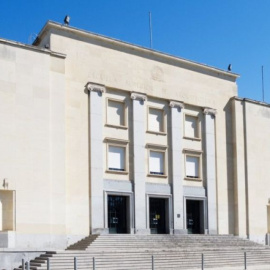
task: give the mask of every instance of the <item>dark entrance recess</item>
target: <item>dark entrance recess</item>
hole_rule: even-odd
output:
[[[166,232],[166,199],[160,198],[150,198],[150,226],[151,234],[165,234]]]
[[[127,233],[127,197],[125,196],[121,196],[109,195],[108,198],[108,223],[109,233],[113,234],[118,233]]]
[[[187,229],[189,234],[199,234],[203,233],[203,222],[204,224],[203,217],[203,201],[197,200],[187,200],[186,203],[186,212],[187,220],[186,218],[187,225]]]

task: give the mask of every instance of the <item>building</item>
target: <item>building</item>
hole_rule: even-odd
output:
[[[32,46],[1,39],[0,48],[0,246],[11,248],[63,248],[90,234],[117,233],[144,234],[157,233],[180,234],[184,233],[211,234],[233,234],[262,243],[269,243],[270,225],[270,183],[267,169],[270,158],[270,105],[237,97],[236,74],[159,52],[49,21],[43,28]]]

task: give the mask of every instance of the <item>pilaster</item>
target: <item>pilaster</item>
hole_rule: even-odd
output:
[[[147,234],[151,232],[146,226],[146,194],[145,190],[146,174],[144,158],[145,154],[145,122],[146,108],[144,103],[147,99],[147,96],[142,94],[136,93],[132,93],[131,98],[133,101],[133,142],[134,164],[134,188],[135,210],[135,234]]]
[[[170,105],[171,109],[171,139],[172,171],[172,180],[173,202],[173,230],[174,234],[183,234],[188,232],[184,228],[184,222],[183,217],[184,217],[183,194],[183,181],[182,166],[179,165],[183,163],[182,152],[183,125],[183,112],[184,104],[180,102],[171,101],[169,105]]]
[[[216,190],[216,158],[215,135],[215,120],[216,110],[209,108],[204,108],[205,120],[205,148],[206,156],[205,154],[206,160],[206,172],[207,194],[208,218],[208,234],[217,234],[217,213]]]
[[[91,230],[92,234],[106,233],[104,221],[104,211],[103,188],[103,154],[103,136],[102,132],[103,126],[103,119],[102,115],[103,105],[103,100],[102,95],[105,91],[105,86],[93,83],[88,83],[87,88],[89,92],[89,112],[90,128],[89,132],[90,142],[90,208]]]

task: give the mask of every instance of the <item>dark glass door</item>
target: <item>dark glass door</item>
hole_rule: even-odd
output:
[[[165,211],[166,203],[166,199],[156,198],[150,198],[150,226],[151,234],[165,234],[166,232],[166,220]]]
[[[108,221],[109,233],[127,233],[127,197],[123,196],[119,196],[109,195],[108,198]]]
[[[186,214],[187,219],[186,221],[187,225],[187,229],[189,234],[200,234],[201,232],[201,223],[200,219],[201,219],[200,207],[201,201],[197,200],[187,200],[186,203],[186,210],[187,216]]]

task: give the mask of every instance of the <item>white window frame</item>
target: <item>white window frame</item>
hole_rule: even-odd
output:
[[[197,140],[201,140],[201,128],[199,118],[199,114],[185,113],[184,116],[184,138],[188,139]],[[192,117],[196,118],[197,133],[196,136],[192,137],[186,134],[186,117]]]
[[[167,178],[167,146],[164,146],[152,144],[147,144],[148,152],[148,172],[147,176],[154,177]],[[163,170],[164,174],[154,174],[150,172],[150,153],[151,151],[156,152],[162,153],[163,155]]]
[[[106,101],[106,126],[110,127],[114,127],[119,128],[126,129],[128,128],[128,124],[127,118],[128,120],[127,114],[128,116],[126,102],[123,100],[111,98],[107,98]],[[124,124],[122,125],[116,125],[109,122],[108,114],[109,112],[109,103],[110,101],[118,103],[122,103],[123,105],[123,110],[124,116],[123,114],[124,120]]]
[[[184,162],[185,170],[185,175],[184,179],[186,180],[197,181],[201,181],[203,180],[202,163],[202,151],[192,150],[188,149],[184,149],[185,157],[185,164]],[[199,159],[198,177],[191,177],[187,176],[187,171],[186,167],[187,161],[187,157],[195,157]]]
[[[107,142],[106,149],[106,171],[107,173],[122,174],[127,174],[129,173],[128,166],[128,155],[129,157],[128,145],[129,141],[125,140],[116,139],[112,138],[105,138],[106,142]],[[124,164],[125,166],[124,171],[118,170],[110,170],[109,167],[109,148],[110,146],[115,147],[120,147],[124,149],[125,159]]]
[[[166,129],[166,123],[165,112],[163,108],[151,106],[148,106],[147,115],[147,132],[157,134],[165,135],[167,134]],[[152,130],[149,128],[150,124],[150,111],[151,109],[159,111],[163,112],[162,113],[162,118],[161,129],[163,130],[158,131]]]

